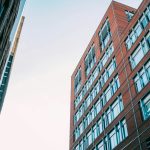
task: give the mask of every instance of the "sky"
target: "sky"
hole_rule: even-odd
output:
[[[77,64],[81,57],[107,9],[111,1],[112,0],[42,0],[27,0],[27,2],[24,10],[25,20],[17,52],[15,59],[5,100],[1,115],[0,116],[0,149],[3,150],[69,150],[69,133],[70,111],[70,98],[71,76]],[[142,1],[143,0],[117,0],[117,1],[137,8]]]

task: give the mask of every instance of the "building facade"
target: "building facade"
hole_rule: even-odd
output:
[[[143,0],[138,9],[135,9],[129,6],[113,1],[110,5],[86,49],[71,77],[71,101],[70,124],[70,150],[110,150],[114,149],[141,150],[145,150],[150,149],[150,0]]]
[[[25,3],[26,0],[0,0],[0,111],[1,111],[7,88],[8,82],[8,76],[6,80],[6,73],[7,71],[5,70],[7,67],[9,61],[12,61],[11,58],[13,46],[14,41],[17,30],[21,19],[22,13]]]

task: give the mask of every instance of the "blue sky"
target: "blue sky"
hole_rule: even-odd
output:
[[[24,12],[26,18],[21,37],[17,53],[12,72],[9,86],[0,120],[0,132],[1,150],[8,150],[67,150],[69,146],[69,129],[70,95],[70,78],[73,71],[96,29],[99,23],[111,1],[112,0],[81,0],[72,1],[68,0],[28,0]],[[136,7],[140,4],[142,0],[117,0],[120,2]]]

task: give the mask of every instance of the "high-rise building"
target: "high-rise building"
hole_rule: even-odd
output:
[[[0,111],[1,111],[5,95],[8,83],[9,76],[10,72],[9,74],[11,68],[8,69],[10,63],[12,63],[13,59],[12,55],[16,54],[11,52],[13,51],[13,46],[15,43],[15,35],[17,38],[17,34],[16,33],[18,28],[18,33],[19,31],[18,27],[20,21],[20,29],[22,25],[21,25],[24,20],[24,17],[21,22],[21,19],[22,13],[24,6],[26,0],[0,0]]]
[[[150,149],[150,0],[143,0],[138,9],[135,9],[129,6],[113,1],[111,3],[109,7],[94,34],[71,77],[71,101],[70,124],[70,150],[110,150],[114,149],[139,150],[146,150]]]

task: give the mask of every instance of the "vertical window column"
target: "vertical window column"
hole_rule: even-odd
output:
[[[74,90],[75,94],[78,92],[81,86],[81,68],[80,68],[77,73],[74,80]]]
[[[107,19],[102,28],[99,34],[100,39],[100,43],[102,51],[103,51],[103,50],[107,45],[110,39],[111,35],[110,29],[110,25],[108,19]]]

